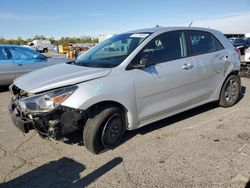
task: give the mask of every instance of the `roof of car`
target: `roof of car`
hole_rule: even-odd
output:
[[[22,47],[18,45],[4,44],[0,44],[1,47]]]
[[[193,27],[155,27],[153,28],[147,28],[135,30],[127,32],[125,33],[131,33],[146,32],[152,33],[168,31],[179,30],[195,30],[210,31],[210,32],[215,30],[209,28]]]

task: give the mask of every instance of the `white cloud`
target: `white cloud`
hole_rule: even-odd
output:
[[[35,15],[23,15],[23,14],[21,15],[13,13],[8,13],[0,12],[0,20],[3,21],[41,21],[52,20],[56,20],[60,18],[57,16],[51,16]]]
[[[250,23],[249,25],[250,17],[250,12],[244,12],[240,13],[233,13],[222,18],[207,20],[194,21],[193,25],[191,26],[202,27],[211,28],[219,30],[224,33],[230,34],[237,33],[250,33]]]

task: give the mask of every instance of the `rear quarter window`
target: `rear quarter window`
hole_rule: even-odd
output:
[[[200,31],[189,31],[189,35],[188,36],[192,55],[196,55],[208,53],[221,50],[224,49],[224,48],[217,38],[212,35],[211,33]]]

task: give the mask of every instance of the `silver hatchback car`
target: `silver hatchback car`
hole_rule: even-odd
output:
[[[174,27],[161,28],[142,29],[113,36],[90,50],[71,63],[57,65],[35,71],[16,79],[10,87],[13,97],[9,107],[10,114],[15,125],[25,133],[34,128],[42,136],[58,139],[75,130],[83,130],[83,141],[88,150],[95,154],[107,149],[116,147],[123,135],[125,130],[131,130],[215,100],[221,107],[229,107],[235,104],[240,94],[241,83],[238,75],[240,68],[239,55],[233,46],[224,36],[221,32],[215,30],[202,28]]]

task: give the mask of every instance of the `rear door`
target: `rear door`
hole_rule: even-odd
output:
[[[142,58],[148,58],[148,61],[154,64],[145,68],[132,70],[134,78],[137,107],[139,122],[142,124],[155,118],[163,117],[167,115],[184,109],[193,104],[195,76],[195,70],[193,58],[189,57],[186,44],[185,31],[176,31],[172,32],[167,32],[158,36],[147,44],[144,48],[135,58],[132,62],[132,64],[138,64]]]
[[[11,83],[15,78],[15,74],[13,64],[11,58],[11,56],[5,48],[1,46],[0,49],[0,85],[6,85]]]
[[[188,40],[190,45],[191,53],[194,58],[196,69],[196,82],[195,89],[196,87],[195,102],[198,103],[207,101],[212,100],[213,95],[218,88],[219,85],[224,78],[226,69],[229,65],[228,59],[229,57],[229,51],[223,47],[219,40],[215,36],[208,32],[200,31],[188,31]]]

